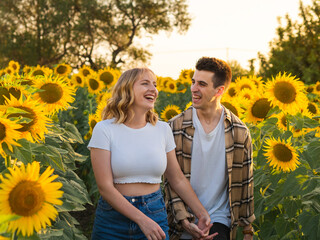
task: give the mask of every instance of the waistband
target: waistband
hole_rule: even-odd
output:
[[[162,194],[161,189],[160,187],[158,191],[157,189],[157,191],[146,195],[138,196],[125,196],[124,194],[124,196],[129,202],[134,203],[144,203],[149,201],[155,199],[162,197]]]

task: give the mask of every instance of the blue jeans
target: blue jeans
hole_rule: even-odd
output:
[[[126,240],[130,240],[147,239],[137,224],[112,208],[113,207],[100,197],[96,211],[96,214],[92,234],[92,240],[118,240],[122,239]],[[128,196],[124,196],[129,202],[147,216],[159,224],[159,225],[166,234],[166,239],[170,240],[169,239],[168,231],[169,227],[168,226],[167,217],[164,200],[160,189],[153,193],[147,195],[130,197]]]

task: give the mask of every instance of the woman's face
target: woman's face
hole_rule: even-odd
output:
[[[132,107],[137,108],[142,108],[142,109],[147,111],[153,108],[154,108],[154,104],[158,95],[158,91],[156,87],[156,81],[155,77],[152,73],[148,72],[145,72],[134,84],[133,86],[134,100]]]

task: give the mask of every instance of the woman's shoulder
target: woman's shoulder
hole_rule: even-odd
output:
[[[159,120],[158,120],[155,126],[161,129],[165,129],[170,128],[169,124],[166,122]]]
[[[114,123],[114,119],[104,119],[106,120],[99,121],[95,126],[95,127],[102,128],[108,128],[112,126],[112,123]]]

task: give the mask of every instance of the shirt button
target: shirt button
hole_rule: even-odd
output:
[[[135,201],[134,197],[132,200],[133,204]]]

